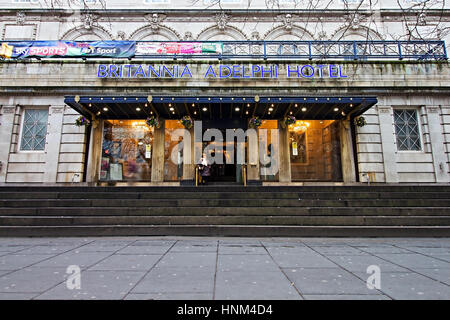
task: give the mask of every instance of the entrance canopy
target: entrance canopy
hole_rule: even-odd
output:
[[[263,119],[280,119],[288,115],[292,115],[299,119],[336,120],[343,119],[349,115],[353,117],[361,114],[378,102],[376,97],[343,97],[306,96],[298,97],[276,96],[240,96],[234,97],[226,96],[222,97],[200,96],[183,97],[177,96],[66,96],[65,103],[89,119],[95,117],[99,119],[144,119],[150,116],[156,116],[166,119],[179,119],[187,114],[197,120],[218,119],[229,119],[259,117]]]

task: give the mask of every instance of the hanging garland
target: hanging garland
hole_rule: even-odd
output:
[[[180,121],[181,124],[187,129],[191,129],[193,126],[193,121],[191,117],[189,116],[184,116]]]
[[[286,127],[292,125],[290,124],[294,124],[296,120],[294,116],[288,116],[284,118],[283,122]]]
[[[367,123],[364,117],[362,116],[358,116],[360,117],[355,118],[355,125],[359,126],[357,127],[362,127],[366,125]]]
[[[262,120],[258,117],[254,117],[249,120],[248,127],[251,128],[257,129],[262,124]]]
[[[159,119],[153,116],[148,118],[147,117],[146,122],[147,126],[151,127],[160,128],[160,124]]]
[[[85,117],[83,116],[81,116],[77,118],[75,122],[75,125],[79,127],[86,126],[90,125],[90,121]]]

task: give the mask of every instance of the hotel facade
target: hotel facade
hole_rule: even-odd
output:
[[[437,5],[421,10],[420,2],[408,1],[378,1],[376,7],[369,6],[369,1],[333,1],[326,7],[320,0],[315,8],[308,7],[301,1],[278,1],[273,8],[264,1],[222,1],[220,6],[213,1],[139,1],[87,1],[84,8],[66,5],[49,9],[43,1],[0,1],[0,26],[2,47],[0,67],[0,184],[191,185],[196,183],[196,164],[204,152],[212,164],[210,181],[217,183],[271,185],[383,183],[448,184],[450,180],[450,76],[446,51],[450,14],[449,8]]]

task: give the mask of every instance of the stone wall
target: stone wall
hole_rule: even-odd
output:
[[[64,106],[62,97],[1,97],[2,104],[5,100],[10,100],[10,105],[3,104],[0,110],[1,117],[0,134],[0,159],[2,166],[0,173],[0,183],[44,183],[67,182],[78,182],[82,180],[83,171],[85,140],[84,129],[74,126],[74,119],[79,116],[72,108]],[[49,112],[45,149],[41,151],[20,151],[20,138],[22,127],[22,120],[24,108],[46,108]],[[74,177],[74,173],[79,175]]]
[[[0,160],[4,164],[0,174],[0,182],[17,183],[27,182],[34,183],[77,182],[83,179],[84,158],[86,150],[84,128],[74,127],[73,122],[80,115],[64,104],[64,95],[147,95],[151,94],[196,95],[227,95],[338,96],[359,95],[376,96],[380,102],[364,114],[368,125],[356,129],[356,146],[360,181],[367,181],[367,173],[374,174],[374,182],[403,183],[450,183],[450,99],[448,95],[450,77],[448,63],[413,63],[389,62],[367,63],[340,62],[348,79],[332,79],[326,78],[312,79],[280,77],[276,79],[204,79],[203,75],[209,65],[220,66],[220,61],[189,61],[193,75],[193,79],[98,79],[97,74],[98,61],[45,61],[41,62],[5,62],[0,64],[0,122]],[[49,108],[49,123],[46,150],[42,152],[21,152],[18,148],[22,110],[28,105]],[[423,150],[414,152],[402,152],[397,150],[393,120],[393,109],[405,107],[416,108],[419,115]],[[133,64],[148,64],[148,61],[133,61]],[[167,61],[167,65],[177,63],[181,65],[186,63]],[[251,61],[237,62],[237,64],[251,64]],[[268,66],[269,62],[256,62]],[[279,64],[280,73],[285,66]]]
[[[298,77],[292,74],[288,79],[286,70],[288,65],[283,62],[254,61],[244,60],[224,63],[216,60],[206,61],[167,61],[163,63],[169,68],[175,65],[181,68],[188,65],[193,78],[186,75],[182,78],[145,78],[141,77],[103,78],[98,77],[99,64],[134,65],[142,65],[146,67],[150,64],[156,66],[162,64],[141,60],[126,62],[122,60],[90,60],[86,62],[73,60],[32,61],[23,62],[7,61],[0,63],[0,92],[19,93],[24,92],[25,88],[34,88],[44,93],[51,91],[63,94],[85,93],[99,94],[113,93],[118,90],[126,90],[130,93],[148,94],[150,89],[157,94],[181,94],[194,91],[201,92],[206,95],[210,92],[216,94],[218,89],[225,93],[235,90],[244,94],[253,95],[256,89],[261,95],[268,94],[275,88],[279,94],[287,95],[342,94],[354,94],[377,95],[392,91],[398,94],[446,92],[450,87],[450,70],[447,62],[365,62],[329,61],[326,65],[340,65],[346,78],[314,77],[310,78]],[[215,78],[211,76],[204,77],[211,65],[216,71],[222,64],[233,65],[244,65],[249,68],[256,64],[268,70],[272,65],[278,65],[278,78],[251,78]],[[309,63],[288,63],[293,69],[296,65],[303,66]],[[319,64],[310,63],[317,68]]]
[[[357,147],[360,176],[360,181],[368,181],[367,172],[373,172],[375,176],[375,182],[402,183],[422,182],[424,183],[431,182],[446,183],[450,182],[448,150],[448,136],[444,122],[448,116],[450,100],[445,96],[391,96],[379,97],[379,102],[376,108],[369,109],[364,115],[367,121],[367,125],[361,128],[357,128]],[[393,113],[394,108],[411,108],[417,110],[420,124],[422,151],[398,151],[396,143]]]

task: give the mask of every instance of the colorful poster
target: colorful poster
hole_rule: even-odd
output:
[[[151,146],[152,145],[148,144],[146,146],[145,158],[148,159],[152,158],[151,157]]]
[[[136,55],[156,55],[185,54],[222,54],[223,50],[223,44],[219,42],[204,43],[196,42],[136,42]]]
[[[8,59],[38,58],[61,57],[100,57],[123,58],[133,57],[135,55],[136,43],[133,41],[98,41],[88,42],[66,41],[22,41],[18,42],[5,42],[1,44],[0,57]]]
[[[293,141],[295,142],[292,142],[292,150],[293,156],[297,156],[298,154],[297,142]]]

